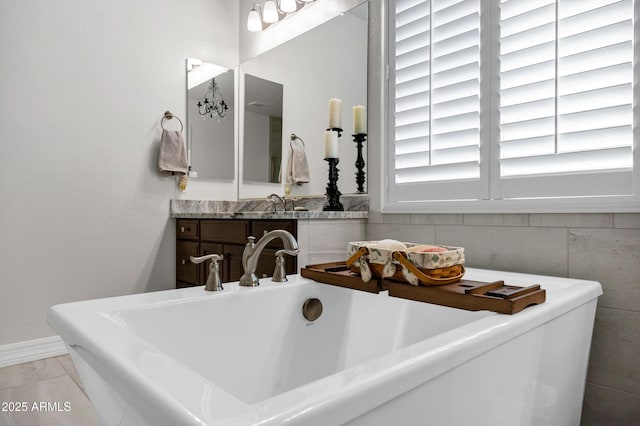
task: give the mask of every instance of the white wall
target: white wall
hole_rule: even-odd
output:
[[[97,2],[84,1],[9,0],[0,5],[0,249],[0,345],[54,335],[46,323],[46,309],[55,303],[171,288],[175,283],[175,226],[169,215],[169,200],[178,196],[174,179],[157,175],[157,157],[161,114],[169,109],[182,118],[185,114],[185,57],[196,57],[231,67],[238,63],[238,3],[225,0],[193,0],[187,3],[149,0]],[[216,186],[202,184],[202,192],[215,200]]]

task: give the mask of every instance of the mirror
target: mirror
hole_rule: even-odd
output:
[[[325,193],[328,176],[328,165],[324,158],[324,131],[328,127],[329,113],[329,98],[342,98],[342,136],[339,141],[339,189],[343,194],[358,192],[355,178],[356,144],[352,141],[353,125],[352,106],[367,105],[367,29],[368,7],[367,2],[241,64],[241,86],[244,90],[244,101],[241,110],[241,153],[239,198],[265,197],[268,191],[282,193],[283,183],[274,184],[272,170],[286,167],[290,151],[290,135],[294,133],[303,140],[308,162],[310,181],[300,186],[294,185],[291,195],[317,195]],[[282,122],[279,164],[274,165],[278,155],[266,155],[269,148],[269,136],[254,137],[246,132],[247,121],[251,121],[254,113],[247,104],[252,101],[250,83],[255,78],[274,82],[282,88]],[[366,160],[366,142],[363,155]]]
[[[272,81],[246,74],[244,78],[244,134],[245,146],[252,149],[244,149],[243,162],[243,177],[245,181],[278,183],[282,158],[282,124],[283,102],[283,85]],[[264,167],[265,160],[268,167]]]
[[[190,58],[187,62],[187,145],[190,168],[194,177],[205,180],[230,181],[234,180],[234,145],[235,141],[234,84],[235,74],[233,70],[217,65]]]

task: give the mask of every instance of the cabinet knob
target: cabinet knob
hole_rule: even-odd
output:
[[[181,262],[182,265],[185,265],[186,264],[186,260],[184,259],[182,259]]]

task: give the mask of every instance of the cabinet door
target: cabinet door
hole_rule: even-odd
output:
[[[242,257],[244,246],[228,245],[224,244],[223,249],[224,258],[223,265],[223,274],[221,277],[224,282],[229,282],[238,281],[243,274]]]
[[[215,254],[224,255],[223,248],[222,244],[208,243],[200,243],[200,256],[211,254]],[[200,281],[200,285],[205,285],[208,277],[211,263],[211,261],[206,261],[199,265],[200,269],[199,273]],[[219,262],[220,266],[220,276],[223,280],[224,272],[224,261]]]
[[[177,240],[176,245],[176,275],[177,281],[180,281],[194,285],[199,285],[199,266],[191,262],[189,258],[191,256],[198,256],[199,252],[199,242]]]
[[[256,269],[256,276],[259,278],[272,277],[275,269],[275,249],[264,249],[258,261]]]
[[[249,220],[233,220],[223,219],[221,220],[200,220],[200,233],[202,241],[209,241],[219,243],[233,243],[244,244],[249,231]]]

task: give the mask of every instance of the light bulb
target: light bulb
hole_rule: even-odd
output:
[[[247,27],[248,31],[255,32],[261,31],[262,29],[262,24],[261,19],[259,13],[254,6],[249,13],[247,21]]]
[[[297,5],[296,0],[281,0],[280,5],[281,10],[286,13],[288,13],[295,12],[297,9]]]
[[[267,0],[264,5],[263,17],[264,23],[276,23],[279,19],[278,12],[275,0]]]

